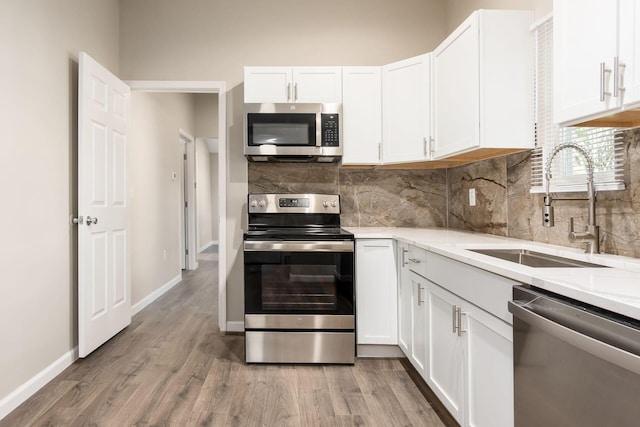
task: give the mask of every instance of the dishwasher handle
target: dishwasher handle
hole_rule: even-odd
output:
[[[616,347],[583,334],[553,321],[534,312],[526,307],[530,302],[508,301],[508,310],[517,318],[575,347],[618,366],[640,375],[640,356]]]

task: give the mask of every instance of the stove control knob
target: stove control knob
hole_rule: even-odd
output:
[[[266,204],[265,200],[260,200],[258,203],[259,207],[263,208],[267,205]]]
[[[329,201],[325,200],[324,202],[323,200],[322,206],[326,208],[329,207]]]
[[[259,205],[258,204],[257,200],[253,199],[255,200],[251,200],[250,205],[250,207],[255,208]]]
[[[333,200],[331,203],[331,206],[335,208],[338,205],[337,200]]]

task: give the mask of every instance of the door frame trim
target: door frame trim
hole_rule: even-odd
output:
[[[218,94],[218,139],[219,143],[218,164],[218,200],[219,218],[218,285],[218,299],[219,327],[221,332],[225,332],[227,328],[227,291],[227,243],[226,227],[227,223],[226,208],[226,193],[228,184],[227,167],[227,126],[226,101],[227,85],[225,81],[165,81],[143,80],[125,80],[131,91],[148,92],[191,93],[205,93]]]

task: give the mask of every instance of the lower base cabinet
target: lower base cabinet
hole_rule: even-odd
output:
[[[513,426],[513,398],[512,333],[511,326],[481,309],[433,283],[429,282],[428,310],[429,338],[429,361],[427,383],[456,420],[463,426],[472,426],[509,427]]]
[[[356,281],[357,344],[398,345],[397,308],[397,272],[395,254],[395,242],[391,239],[361,239],[356,241],[356,263],[355,267]]]
[[[427,326],[428,295],[427,292],[427,280],[411,271],[410,276],[412,297],[411,300],[411,316],[412,324],[410,360],[419,373],[424,377],[428,363],[427,362],[428,341],[429,341]]]

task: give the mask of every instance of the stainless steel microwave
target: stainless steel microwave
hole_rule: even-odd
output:
[[[245,104],[244,116],[244,154],[251,161],[314,162],[331,162],[338,161],[342,154],[342,137],[340,131],[342,127],[341,104],[282,104],[265,103],[261,104]]]

